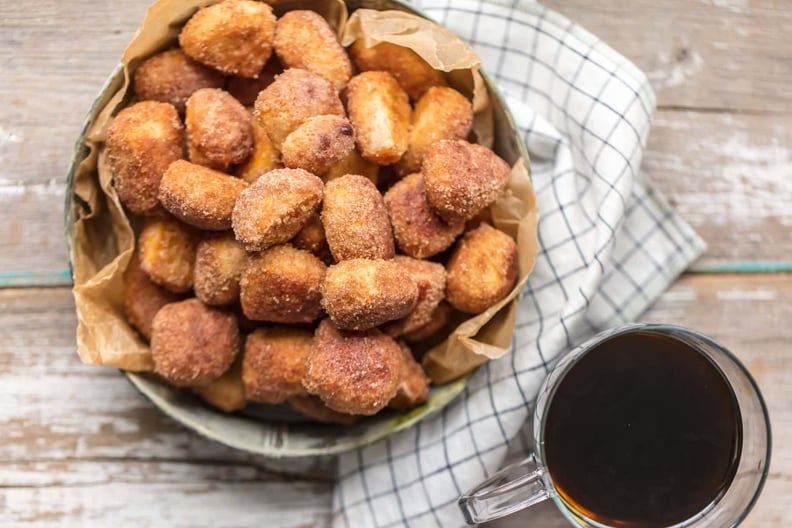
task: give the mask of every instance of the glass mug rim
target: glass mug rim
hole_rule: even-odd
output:
[[[504,468],[459,498],[458,503],[468,523],[483,522],[472,518],[467,503],[483,495],[502,488],[489,489],[501,474],[525,466],[528,473],[523,479],[517,479],[511,483],[511,488],[515,489],[532,480],[528,466],[534,466],[533,474],[544,493],[529,502],[520,502],[487,519],[492,520],[508,515],[549,498],[553,500],[557,508],[571,524],[577,526],[581,520],[590,526],[600,528],[613,528],[598,522],[579,510],[575,510],[562,499],[550,475],[546,465],[544,436],[549,406],[562,381],[582,357],[602,343],[612,338],[626,334],[645,332],[655,333],[673,338],[701,352],[701,346],[685,341],[684,336],[700,341],[721,353],[736,366],[755,394],[761,410],[766,436],[766,453],[760,479],[753,495],[732,526],[738,526],[752,510],[762,491],[768,475],[772,448],[771,426],[768,409],[758,385],[744,364],[724,346],[709,337],[689,328],[668,324],[644,323],[631,323],[602,331],[575,347],[553,366],[541,384],[534,403],[533,416],[533,451],[527,459]],[[725,494],[719,497],[695,515],[667,528],[682,528],[702,517],[719,503]],[[731,388],[731,383],[716,362],[710,361]]]

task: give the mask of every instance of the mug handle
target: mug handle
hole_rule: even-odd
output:
[[[535,457],[532,453],[527,459],[503,468],[488,479],[459,498],[458,504],[464,515],[466,522],[471,525],[496,519],[510,514],[540,502],[550,497],[549,493],[543,480],[545,469],[537,463]]]

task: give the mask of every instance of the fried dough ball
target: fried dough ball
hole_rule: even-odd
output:
[[[278,60],[273,56],[267,62],[259,74],[257,78],[249,78],[238,76],[230,76],[226,81],[226,90],[241,103],[247,107],[253,106],[259,93],[274,81],[275,76],[284,71]]]
[[[352,425],[358,421],[359,416],[338,412],[331,409],[325,405],[321,398],[311,395],[303,395],[301,396],[293,396],[287,399],[288,404],[295,410],[304,415],[312,419],[321,423],[331,424]]]
[[[448,223],[438,216],[427,200],[422,175],[418,173],[407,176],[397,182],[383,196],[393,230],[394,236],[399,249],[408,255],[417,258],[429,258],[449,248],[457,237],[463,232],[465,225],[464,220],[454,220]]]
[[[483,224],[476,229],[465,234],[456,247],[447,264],[448,277],[447,281],[446,298],[453,307],[466,313],[479,314],[502,299],[510,292],[518,275],[517,248],[513,238],[487,224]]]
[[[254,182],[257,178],[273,169],[282,168],[280,152],[276,149],[259,120],[253,118],[253,148],[250,156],[245,163],[238,166],[235,172],[236,175],[249,183]]]
[[[305,10],[293,10],[284,14],[277,22],[274,40],[274,51],[284,66],[288,68],[301,68],[320,75],[330,81],[337,91],[341,90],[351,78],[351,63],[346,52],[339,42],[336,33],[326,20],[316,12]]]
[[[205,237],[197,246],[194,275],[194,287],[196,295],[204,304],[218,306],[228,305],[236,301],[239,296],[239,282],[242,270],[247,262],[247,253],[242,245],[236,241],[232,233],[226,232]]]
[[[163,206],[176,217],[193,226],[206,230],[226,230],[232,226],[232,214],[237,198],[249,184],[241,179],[180,159],[169,166],[160,183],[159,198]]]
[[[465,220],[472,218],[482,209],[492,204],[506,191],[510,175],[510,166],[489,148],[462,140],[442,140],[433,144],[425,151],[422,166],[426,194],[429,202],[438,214],[446,221]]]
[[[309,393],[319,396],[329,408],[338,412],[351,414],[372,415],[386,406],[396,393],[401,379],[402,355],[396,342],[376,329],[371,329],[365,332],[347,332],[340,330],[329,320],[325,319],[318,325],[303,384]]]
[[[415,360],[409,347],[403,343],[399,343],[400,351],[402,355],[402,364],[401,377],[397,393],[388,405],[390,408],[399,409],[409,409],[427,401],[429,392],[429,387],[430,381],[419,364]]]
[[[350,47],[349,51],[355,64],[360,71],[379,70],[388,72],[393,75],[412,100],[418,100],[431,86],[442,86],[446,85],[442,72],[434,69],[416,53],[408,48],[385,42],[379,43],[371,47],[366,47],[362,40],[358,40]]]
[[[141,215],[150,215],[161,212],[158,196],[159,185],[164,172],[173,161],[181,159],[184,154],[184,129],[176,109],[171,104],[153,101],[143,101],[121,110],[111,123],[107,131],[106,150],[113,177],[113,185],[121,202],[132,212]]]
[[[398,161],[406,150],[408,145],[411,108],[406,94],[390,73],[380,71],[368,71],[351,78],[347,86],[347,109],[356,134],[357,145],[363,158],[379,165],[387,165]]]
[[[282,327],[260,328],[247,336],[242,371],[242,377],[248,400],[261,403],[276,404],[285,402],[288,397],[307,394],[301,383],[305,372],[313,338],[312,331],[297,328],[281,326]]]
[[[342,117],[334,115],[322,115],[309,118],[288,136],[282,146],[283,163],[286,167],[303,169],[317,175],[325,172],[333,166],[346,158],[355,147],[354,131],[348,120]]]
[[[140,266],[138,253],[134,252],[123,275],[124,291],[124,308],[126,317],[132,326],[148,341],[151,337],[152,322],[158,310],[165,305],[179,300],[179,295],[159,286],[150,280]]]
[[[246,160],[252,152],[254,140],[251,115],[240,102],[224,90],[213,88],[203,88],[193,93],[187,101],[185,121],[190,159],[194,164],[204,160],[208,167],[226,171],[232,164],[237,164]]]
[[[447,325],[451,320],[455,310],[446,302],[442,301],[435,309],[431,315],[429,322],[417,329],[400,337],[411,343],[419,343],[433,337]]]
[[[414,279],[406,274],[402,266],[391,260],[352,259],[342,261],[328,268],[322,288],[322,305],[335,324],[342,330],[365,330],[386,322],[404,317],[415,308],[418,298],[418,287]]]
[[[330,251],[336,261],[355,258],[384,259],[393,258],[395,251],[392,230],[382,196],[372,182],[363,176],[350,174],[330,181],[326,186],[321,217]]]
[[[309,251],[319,258],[327,264],[333,263],[334,261],[330,252],[321,218],[318,213],[313,213],[303,227],[292,240],[293,245],[298,248]]]
[[[396,256],[393,261],[402,266],[405,271],[415,282],[418,288],[418,299],[415,308],[403,318],[385,323],[381,329],[385,333],[391,336],[396,337],[416,330],[429,322],[436,308],[445,296],[446,278],[446,269],[440,264],[428,261],[420,260],[405,256]]]
[[[134,90],[139,100],[151,100],[164,102],[172,104],[180,114],[184,114],[186,101],[194,91],[204,88],[221,88],[225,82],[225,78],[221,73],[195,61],[187,56],[179,49],[172,49],[152,56],[141,63],[135,71],[134,76]]]
[[[346,157],[328,169],[321,177],[326,183],[337,178],[350,174],[358,174],[366,177],[376,186],[378,183],[378,178],[379,166],[362,158],[357,148],[354,148]]]
[[[250,257],[248,266],[243,270],[240,282],[240,300],[243,312],[251,320],[287,323],[311,323],[322,315],[321,290],[327,267],[315,256],[307,251],[297,249],[290,245],[286,244],[273,247]]]
[[[444,139],[463,139],[467,137],[472,127],[473,121],[473,114],[471,102],[457,91],[449,87],[439,86],[430,88],[416,103],[412,116],[408,148],[404,155],[396,165],[397,172],[402,175],[420,171],[424,153],[428,147],[437,141]]]
[[[199,239],[199,234],[196,230],[172,217],[152,217],[146,219],[138,240],[138,254],[140,267],[152,281],[176,293],[183,293],[188,291],[193,287],[196,250]]]
[[[179,37],[179,43],[186,54],[199,62],[212,67],[224,73],[252,78],[257,77],[272,53],[272,49],[276,20],[271,7],[265,3],[251,0],[225,0],[219,3],[202,8],[186,22]]]
[[[345,116],[345,111],[337,93],[330,82],[317,74],[301,69],[291,68],[276,77],[274,82],[262,91],[256,100],[254,118],[259,120],[277,149],[280,150],[287,136],[308,118],[320,115],[330,115]]]
[[[244,388],[242,381],[242,366],[239,355],[230,368],[218,378],[214,380],[207,385],[193,388],[193,391],[209,404],[225,412],[234,412],[246,406],[247,401]]]
[[[173,385],[190,387],[207,385],[218,378],[229,369],[239,351],[240,337],[235,315],[202,304],[195,298],[169,304],[160,309],[154,319],[151,341],[151,351],[154,364],[154,372]]]
[[[288,241],[297,234],[309,218],[317,209],[322,199],[324,186],[321,179],[301,169],[275,169],[260,177],[240,194],[233,209],[233,229],[237,240],[243,243],[248,251],[260,251],[274,245]]]

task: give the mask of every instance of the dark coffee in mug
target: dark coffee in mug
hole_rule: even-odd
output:
[[[628,528],[666,526],[681,522],[703,511],[726,491],[735,474],[740,457],[741,419],[736,398],[720,371],[706,356],[690,346],[667,335],[647,331],[617,335],[597,345],[578,360],[561,381],[550,402],[545,425],[545,463],[558,493],[569,507],[602,524]]]

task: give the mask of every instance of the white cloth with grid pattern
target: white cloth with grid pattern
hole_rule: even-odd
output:
[[[507,459],[530,452],[530,436],[521,431],[530,417],[530,405],[548,369],[560,355],[602,329],[628,322],[639,316],[704,249],[704,243],[674,212],[639,171],[655,103],[654,95],[642,72],[591,34],[557,14],[531,1],[415,0],[418,8],[471,44],[505,96],[531,155],[531,171],[540,210],[539,234],[540,252],[519,308],[512,352],[478,369],[461,395],[436,416],[374,445],[340,457],[332,520],[334,527],[448,527],[465,525],[457,504],[457,497],[496,471]]]

